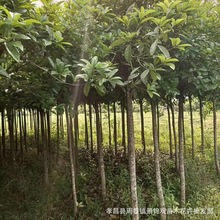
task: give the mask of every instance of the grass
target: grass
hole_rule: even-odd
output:
[[[50,165],[50,186],[48,191],[45,190],[43,182],[43,166],[42,155],[37,155],[33,141],[30,137],[29,142],[29,151],[25,158],[23,163],[18,163],[13,167],[5,161],[0,169],[0,219],[3,220],[69,220],[73,219],[73,206],[71,198],[71,183],[68,151],[64,140],[62,143],[62,152],[58,165],[51,156]],[[107,203],[103,205],[101,198],[99,173],[97,163],[97,154],[91,156],[89,152],[83,148],[83,141],[84,129],[83,125],[84,119],[82,114],[79,115],[80,135],[80,140],[81,146],[79,152],[79,165],[77,173],[77,193],[79,205],[79,214],[76,220],[120,219],[131,219],[131,215],[111,215],[111,218],[106,212],[106,208],[129,208],[131,203],[130,197],[128,163],[127,159],[120,150],[116,156],[113,151],[113,147],[109,149],[107,132],[106,113],[103,113],[103,140],[105,147],[105,159],[107,183]],[[185,215],[185,219],[200,220],[211,220],[220,219],[220,206],[219,202],[220,190],[220,181],[216,174],[213,160],[212,131],[212,115],[208,115],[204,123],[205,129],[205,155],[201,155],[200,150],[200,129],[198,112],[194,112],[194,117],[196,152],[196,156],[195,160],[191,160],[191,146],[189,119],[189,114],[185,112],[186,145],[187,147],[186,162],[186,170],[187,208],[214,208],[212,215]],[[139,113],[135,112],[135,132],[137,152],[137,176],[139,204],[140,208],[158,208],[158,203],[156,190],[152,140],[151,125],[151,115],[149,112],[145,114],[145,131],[147,147],[147,155],[141,154],[140,118]],[[174,169],[174,161],[168,158],[168,128],[166,111],[160,118],[160,124],[161,168],[165,199],[167,207],[172,208],[178,207],[179,203],[179,180]],[[157,220],[157,215],[141,215],[141,219]],[[168,215],[169,220],[181,219],[181,215]],[[117,122],[121,121],[119,112],[117,114]],[[121,136],[120,132],[118,132],[119,141]],[[55,128],[53,128],[53,133],[56,133]],[[220,118],[220,111],[218,115]]]

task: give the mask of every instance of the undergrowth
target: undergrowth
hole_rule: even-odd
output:
[[[0,171],[0,220],[69,220],[73,219],[73,206],[71,196],[71,189],[69,159],[68,152],[62,154],[57,164],[51,157],[50,162],[50,186],[48,190],[45,189],[43,181],[43,166],[42,155],[37,155],[33,152],[29,151],[28,156],[24,159],[23,163],[18,163],[13,166],[4,161]],[[116,155],[111,150],[105,151],[105,158],[107,185],[107,199],[106,204],[102,204],[97,158],[96,154],[92,155],[86,150],[80,150],[77,172],[77,188],[79,207],[79,212],[77,220],[120,219],[131,219],[131,215],[108,215],[107,208],[124,209],[129,208],[131,204],[129,182],[128,159],[120,152]],[[186,170],[187,208],[214,208],[213,215],[185,215],[183,219],[220,219],[220,209],[219,198],[220,194],[219,183],[212,161],[201,156],[192,161],[191,159],[186,159]],[[157,208],[158,204],[155,179],[155,174],[153,154],[148,152],[146,156],[137,151],[137,177],[138,187],[139,207],[144,209],[151,208]],[[179,206],[179,179],[174,167],[174,161],[162,154],[161,157],[161,165],[162,177],[166,207],[174,209]],[[140,219],[147,219],[151,220],[159,218],[155,215],[149,215],[143,214]],[[168,215],[168,219],[181,219],[181,216],[172,214],[174,215]]]

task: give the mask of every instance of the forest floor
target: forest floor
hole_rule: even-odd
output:
[[[35,151],[29,149],[28,157],[26,157],[22,163],[17,163],[13,166],[5,162],[0,170],[0,220],[7,220],[69,220],[73,219],[73,207],[71,195],[70,169],[68,159],[68,152],[64,151],[58,163],[56,163],[54,158],[50,157],[50,184],[48,189],[45,189],[43,181],[43,166],[42,155],[36,155]],[[131,203],[130,199],[128,163],[127,159],[122,153],[114,154],[113,151],[105,151],[105,159],[107,183],[107,201],[105,205],[102,203],[97,158],[95,153],[92,157],[89,152],[85,150],[80,150],[79,153],[77,173],[77,191],[79,206],[79,213],[78,220],[119,219],[131,219],[131,214],[125,214],[117,215],[118,211],[128,210]],[[209,220],[220,219],[220,180],[216,174],[213,161],[201,155],[197,155],[196,160],[186,159],[186,171],[187,207],[186,211],[192,211],[192,213],[184,215],[184,219],[196,219],[201,220],[205,219]],[[137,151],[137,175],[138,187],[139,207],[147,212],[147,214],[141,214],[141,219],[158,219],[157,211],[158,203],[157,198],[153,155],[149,152],[146,156]],[[161,154],[161,165],[162,177],[166,207],[173,210],[179,206],[179,179],[174,167],[174,161],[170,159],[167,154]],[[182,219],[179,214],[170,214],[167,219]],[[205,208],[206,214],[201,213]],[[201,214],[196,214],[198,210]]]

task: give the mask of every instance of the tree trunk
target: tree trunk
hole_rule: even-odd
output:
[[[25,150],[27,153],[27,123],[26,116],[27,118],[26,110],[24,107],[23,116],[23,129],[24,127],[23,131],[24,141]]]
[[[6,149],[5,142],[6,144],[5,140],[6,142],[5,137],[5,119],[4,121],[5,116],[5,112],[3,109],[1,113],[1,117],[2,131],[2,153],[4,158],[6,153]]]
[[[157,101],[156,105],[156,109],[157,123],[158,137],[158,147],[160,150],[160,115],[159,108],[159,104]]]
[[[122,124],[122,145],[124,149],[124,155],[126,155],[126,150],[127,152],[126,147],[126,141],[125,126],[125,108],[124,103],[121,103],[121,110]]]
[[[160,157],[158,137],[159,133],[158,132],[158,124],[157,126],[158,121],[157,112],[158,114],[157,108],[158,104],[153,100],[151,101],[152,119],[152,127],[153,133],[154,151],[154,159],[155,165],[156,179],[157,191],[159,202],[159,206],[160,210],[165,210],[165,202],[163,192],[161,176],[160,165]],[[166,214],[165,214],[161,212],[160,215],[160,219],[162,220],[166,220]]]
[[[214,143],[214,153],[215,163],[217,174],[220,175],[219,157],[218,155],[219,155],[217,143],[217,121],[216,106],[216,98],[214,93],[213,98],[213,125],[214,141],[213,139]]]
[[[90,129],[90,141],[91,155],[92,155],[94,151],[93,144],[93,130],[92,115],[92,107],[90,103],[89,105],[89,115]]]
[[[101,179],[101,185],[102,197],[104,203],[106,200],[106,185],[105,168],[104,164],[103,149],[101,135],[101,125],[100,121],[99,108],[98,104],[94,104],[94,106],[96,117],[96,127],[97,141],[98,159],[99,170]]]
[[[48,147],[50,153],[51,151],[51,120],[50,113],[49,109],[46,113],[46,120],[47,124],[46,122],[47,126],[47,133]]]
[[[117,121],[116,110],[116,106],[114,101],[113,106],[114,120],[114,141],[115,153],[116,155],[118,150],[117,145]]]
[[[13,118],[14,120],[13,115],[13,110],[11,109],[7,109],[8,126],[9,134],[9,141],[11,153],[11,160],[13,164],[15,160],[14,144],[14,127]]]
[[[184,151],[184,155],[186,155],[186,142],[185,129],[184,114],[184,104],[183,102],[183,106],[182,121],[182,126],[183,140]]]
[[[200,118],[201,132],[201,151],[203,155],[204,153],[204,130],[203,115],[203,108],[202,99],[203,98],[199,97],[199,102],[200,114]]]
[[[173,151],[172,136],[172,131],[171,122],[170,109],[168,104],[167,107],[168,119],[168,123],[169,135],[169,139],[170,153],[170,157],[172,160],[173,156]]]
[[[108,119],[108,131],[109,145],[109,149],[111,149],[111,144],[112,146],[111,139],[112,139],[111,132],[111,115],[110,108],[110,104],[107,105]]]
[[[183,95],[180,95],[179,100],[179,114],[178,121],[179,139],[179,164],[180,182],[180,208],[185,208],[186,199],[185,190],[185,174],[184,157],[184,152],[183,129],[183,105],[184,99]]]
[[[46,136],[45,131],[45,115],[44,110],[40,110],[40,116],[41,132],[41,136],[43,151],[44,167],[44,180],[46,188],[48,188],[49,184],[49,174],[48,157],[48,153]]]
[[[60,119],[59,121],[60,117],[58,113],[57,111],[57,139],[56,154],[56,161],[58,164],[59,158],[59,152],[60,138]]]
[[[16,154],[18,151],[18,125],[17,118],[17,114],[16,110],[13,110],[12,114],[13,116],[12,115],[13,119],[14,132],[13,136],[14,134],[15,148]]]
[[[38,110],[36,111],[37,117],[37,123],[35,123],[35,127],[36,131],[35,129],[36,135],[37,140],[36,138],[37,141],[37,153],[39,154],[41,150],[40,143],[40,128],[39,124],[40,126],[40,121],[39,114],[40,114]]]
[[[19,134],[20,140],[19,138],[20,146],[20,151],[21,157],[21,161],[23,161],[23,139],[22,124],[22,117],[21,110],[18,110],[18,115],[19,113],[18,117],[19,121],[18,120],[19,124]]]
[[[78,106],[75,106],[74,109],[74,131],[75,141],[75,145],[74,150],[75,148],[74,154],[75,152],[75,164],[77,169],[78,165],[78,153],[79,137],[79,132],[78,117]]]
[[[141,133],[142,143],[143,149],[143,153],[146,154],[146,150],[145,135],[144,120],[144,116],[143,105],[143,101],[141,98],[140,103],[140,110],[141,124]]]
[[[69,149],[70,163],[71,173],[72,191],[73,202],[74,216],[76,219],[77,215],[77,201],[76,184],[76,175],[74,162],[73,153],[73,147],[74,141],[72,139],[72,133],[71,129],[70,124],[71,117],[69,117],[68,107],[66,105],[65,107],[66,119],[67,133],[68,145]]]
[[[173,134],[174,138],[175,154],[175,165],[176,171],[179,171],[179,153],[177,143],[176,127],[175,118],[174,108],[172,103],[170,101],[170,106],[172,118],[172,122]]]
[[[192,159],[196,158],[195,157],[195,150],[194,135],[194,131],[193,116],[192,102],[192,98],[193,97],[189,96],[189,100],[190,114],[191,129],[191,139],[192,143],[191,141],[192,149]]]
[[[128,143],[128,152],[129,162],[130,182],[131,193],[132,205],[132,211],[133,209],[132,215],[132,219],[135,220],[139,220],[138,205],[137,187],[136,172],[136,165],[135,146],[134,128],[133,109],[132,96],[132,92],[130,88],[128,86],[127,91],[127,116],[127,123]]]
[[[88,133],[88,128],[87,117],[87,113],[86,104],[84,104],[84,117],[85,131],[85,145],[87,149],[88,150],[89,150],[89,146]]]

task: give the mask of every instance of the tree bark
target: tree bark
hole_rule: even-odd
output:
[[[213,142],[214,140],[214,153],[215,163],[217,174],[220,175],[220,170],[219,159],[219,155],[217,143],[217,121],[216,106],[216,98],[214,93],[213,98],[213,129],[214,137],[212,138],[214,138]]]
[[[5,143],[6,143],[5,140],[5,119],[4,121],[5,116],[5,112],[3,109],[1,113],[1,117],[2,131],[2,151],[3,157],[5,157],[6,151],[5,146],[6,148]]]
[[[89,107],[89,115],[90,129],[90,141],[91,155],[92,155],[94,151],[93,144],[93,130],[92,115],[92,107],[90,102]]]
[[[167,107],[168,119],[168,123],[169,135],[169,139],[170,153],[170,157],[172,160],[173,156],[173,150],[172,135],[172,131],[171,122],[170,109],[168,104]]]
[[[134,128],[133,109],[132,96],[132,92],[130,88],[128,86],[127,91],[126,97],[127,101],[127,123],[128,143],[128,154],[129,162],[130,182],[131,193],[132,203],[132,219],[135,220],[139,220],[138,205],[137,187],[136,172],[136,164],[135,145]]]
[[[179,152],[177,144],[177,138],[176,129],[175,116],[173,104],[170,101],[170,106],[172,118],[172,122],[173,134],[174,138],[175,154],[175,165],[176,171],[179,171]]]
[[[126,148],[126,139],[125,124],[125,108],[124,103],[121,103],[121,110],[122,124],[122,145],[124,149],[124,154],[125,156],[127,151]]]
[[[192,98],[193,97],[189,96],[189,100],[190,114],[191,131],[191,138],[192,152],[192,159],[196,158],[195,157],[195,150],[194,135],[194,131],[193,116],[192,102]]]
[[[23,161],[23,139],[22,124],[22,117],[21,110],[18,110],[18,115],[19,113],[18,117],[19,121],[18,119],[19,125],[19,134],[20,140],[19,138],[20,146],[20,151],[21,157],[21,161]]]
[[[76,175],[74,162],[73,153],[73,146],[74,142],[72,138],[72,133],[70,125],[70,120],[72,120],[70,116],[69,115],[68,106],[65,106],[66,119],[67,133],[68,145],[69,149],[70,163],[71,179],[72,187],[73,207],[74,211],[74,216],[76,219],[77,215],[77,201],[76,184]]]
[[[183,95],[180,95],[179,100],[179,114],[178,121],[179,139],[179,164],[180,182],[180,208],[185,208],[186,199],[185,188],[185,174],[184,157],[184,149],[183,132],[183,105],[184,99]]]
[[[57,111],[57,122],[56,120],[57,124],[57,139],[56,154],[56,160],[57,164],[59,160],[59,152],[60,138],[60,119],[59,121],[60,117],[58,113]]]
[[[140,102],[140,110],[141,124],[141,133],[142,143],[143,149],[143,153],[146,154],[146,149],[145,134],[144,122],[144,118],[143,103],[143,99],[141,99]]]
[[[104,164],[103,149],[101,135],[101,125],[100,121],[99,108],[98,104],[94,104],[95,113],[96,117],[96,127],[97,141],[98,159],[99,170],[101,179],[101,185],[102,197],[104,203],[106,200],[106,185],[105,168]]]
[[[112,137],[111,132],[111,115],[110,108],[110,104],[107,105],[108,119],[108,131],[109,145],[109,149],[111,149],[111,145],[112,145],[111,141]]]
[[[44,180],[46,188],[48,188],[49,184],[49,174],[48,157],[48,149],[45,131],[45,115],[44,110],[40,110],[40,115],[41,133],[41,137],[43,149],[43,153],[44,167]]]
[[[86,104],[84,104],[84,117],[85,131],[85,145],[87,149],[88,150],[89,150],[89,146],[88,133],[88,128],[87,117],[87,113]]]
[[[118,150],[117,145],[117,121],[116,110],[116,106],[114,101],[113,106],[114,120],[114,141],[115,153],[116,155]]]
[[[201,151],[203,155],[204,153],[204,142],[205,144],[204,137],[204,130],[203,115],[203,108],[202,99],[203,98],[199,97],[199,102],[200,116],[201,133]]]
[[[158,121],[157,112],[158,114],[157,108],[158,104],[153,100],[151,102],[152,120],[153,139],[154,145],[154,159],[155,167],[156,177],[157,193],[159,201],[159,206],[160,210],[165,210],[165,202],[163,192],[161,176],[160,165],[160,157],[159,146],[159,142],[158,135],[159,137],[158,128]],[[160,214],[160,219],[162,220],[166,220],[166,213],[165,215],[162,211]]]

